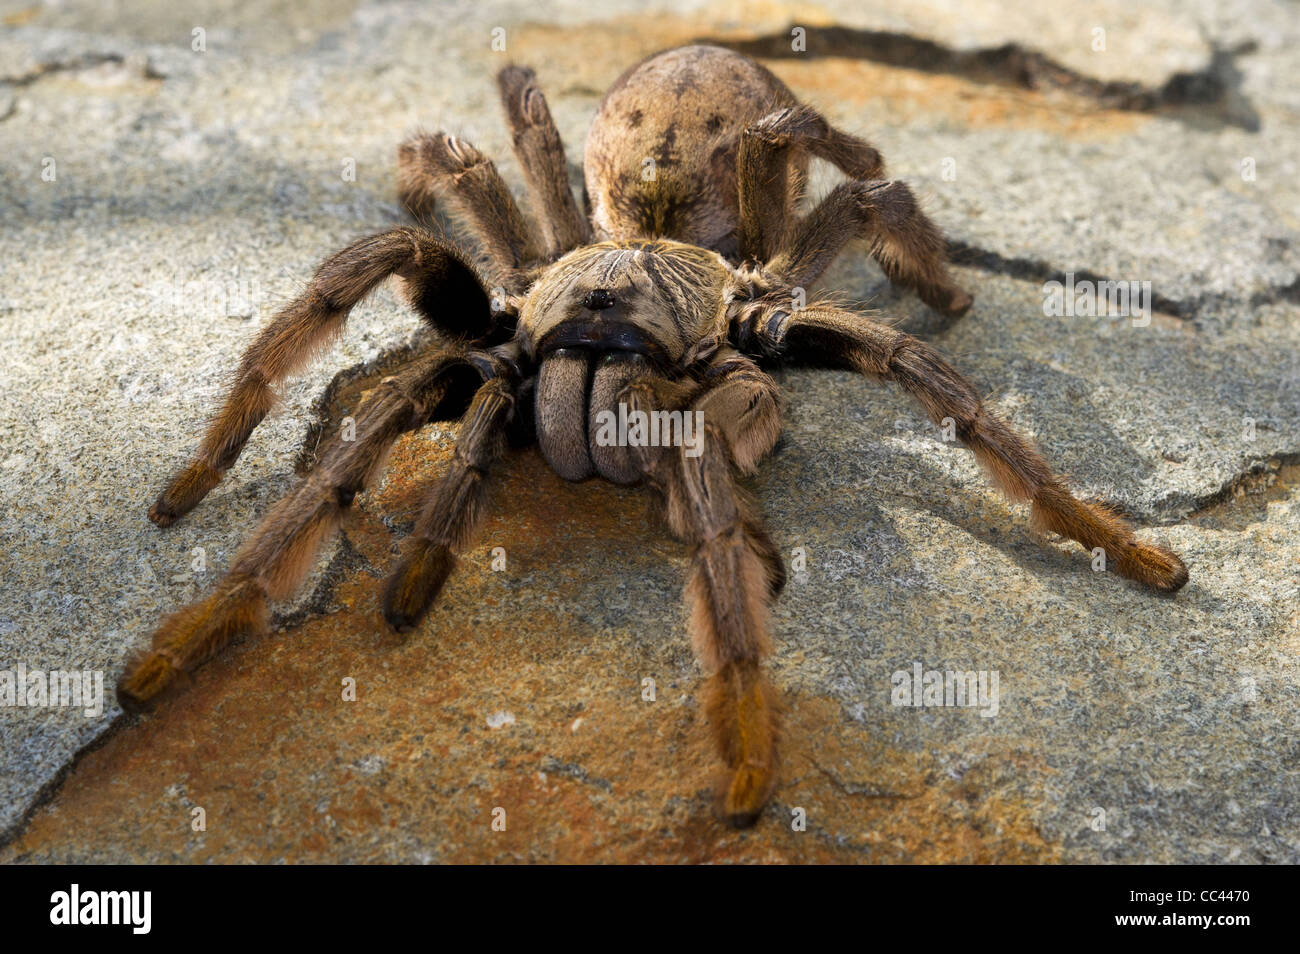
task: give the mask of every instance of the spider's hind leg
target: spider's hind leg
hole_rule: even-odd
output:
[[[489,468],[501,457],[507,446],[507,431],[516,404],[515,385],[508,375],[490,377],[477,391],[460,425],[453,457],[446,471],[435,485],[430,498],[421,513],[401,559],[384,586],[383,612],[392,629],[402,633],[413,628],[425,616],[454,568],[457,551],[465,545],[476,526],[487,497]]]
[[[808,287],[821,275],[847,243],[858,237],[867,240],[870,251],[892,283],[915,289],[922,301],[951,318],[963,315],[973,303],[972,296],[956,285],[948,268],[944,235],[920,210],[912,191],[900,180],[852,180],[837,186],[791,230],[781,251],[767,264],[768,272],[790,286]]]
[[[824,117],[805,105],[775,111],[746,129],[741,138],[739,156],[740,239],[742,256],[758,264],[765,263],[774,276],[789,286],[809,287],[851,239],[864,238],[892,282],[916,289],[923,302],[954,318],[965,313],[972,303],[971,296],[956,285],[947,267],[945,236],[921,210],[909,188],[901,182],[882,181],[885,166],[878,151],[864,141],[834,128]],[[833,163],[851,178],[796,224],[789,175],[790,162],[798,149]]]
[[[338,525],[343,512],[377,474],[390,447],[401,434],[443,414],[444,408],[453,413],[464,403],[455,392],[464,378],[455,371],[466,366],[458,351],[427,352],[381,383],[357,409],[355,441],[335,437],[323,452],[318,465],[278,502],[237,554],[228,573],[208,597],[165,618],[154,633],[151,650],[127,669],[118,684],[118,697],[125,708],[141,708],[156,699],[182,672],[192,670],[241,634],[259,632],[266,626],[268,600],[286,598],[298,588],[319,548]]]

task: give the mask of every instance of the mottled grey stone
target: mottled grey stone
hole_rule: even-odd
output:
[[[836,698],[849,718],[901,751],[935,751],[933,773],[958,779],[979,764],[986,745],[1025,750],[1034,770],[980,775],[985,795],[1027,803],[1041,834],[1073,861],[1300,861],[1296,766],[1300,403],[1297,309],[1300,102],[1295,11],[1259,0],[1223,5],[1087,3],[1025,15],[996,1],[905,7],[872,1],[825,7],[840,26],[921,36],[958,51],[1019,43],[1085,76],[1159,88],[1177,73],[1207,70],[1216,49],[1233,49],[1234,95],[1259,122],[1252,130],[1208,110],[1087,113],[1081,131],[1056,130],[1050,102],[987,121],[821,87],[806,92],[836,120],[873,139],[956,242],[976,307],[951,327],[885,285],[876,267],[845,259],[827,285],[876,304],[949,354],[1084,493],[1114,501],[1187,558],[1193,582],[1173,600],[1091,570],[1078,547],[1044,540],[897,391],[842,373],[785,372],[789,424],[779,453],[754,484],[782,548],[805,547],[809,563],[775,608],[775,670],[783,687]],[[283,411],[263,425],[229,478],[184,522],[164,534],[145,520],[146,505],[188,452],[245,339],[296,291],[319,259],[357,235],[395,221],[394,145],[417,124],[469,135],[519,184],[491,84],[490,29],[566,23],[575,39],[623,16],[699,25],[686,36],[778,35],[795,21],[776,6],[742,22],[703,3],[515,3],[230,3],[199,15],[162,1],[110,9],[78,1],[19,16],[0,38],[0,316],[6,344],[0,352],[0,666],[103,669],[108,687],[163,612],[200,594],[266,508],[287,489],[313,400],[335,373],[408,340],[416,324],[387,288],[357,309],[336,349],[285,389]],[[558,570],[585,626],[622,631],[685,686],[696,676],[674,607],[685,561],[646,554],[621,597],[611,597],[604,575],[620,571],[597,558]],[[64,710],[0,710],[0,831],[12,836],[36,799],[119,714],[110,697],[98,720]],[[999,669],[1004,700],[996,720],[888,706],[890,674],[920,660],[928,668]],[[1149,324],[1044,315],[1042,282],[1066,272],[1149,282],[1163,309]],[[582,135],[608,76],[590,76],[570,49],[538,67],[576,172]],[[535,596],[550,578],[537,571],[507,584]],[[450,595],[451,611],[490,616],[496,611]],[[1108,53],[1089,50],[1093,26],[1107,26]],[[383,757],[358,751],[356,764],[383,775]],[[193,548],[203,547],[210,572],[192,572]],[[206,52],[190,49],[194,28],[205,30]],[[1091,830],[1094,808],[1106,811],[1106,831]],[[840,777],[869,788],[848,764]]]

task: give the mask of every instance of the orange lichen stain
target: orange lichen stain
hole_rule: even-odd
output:
[[[854,58],[810,55],[805,57],[759,58],[799,96],[815,106],[842,115],[847,107],[862,111],[863,122],[878,125],[941,120],[969,128],[1005,128],[1034,129],[1078,139],[1107,139],[1127,135],[1149,118],[1139,113],[1105,108],[1087,98],[1060,90],[1038,91],[976,82],[962,77],[891,66]],[[767,18],[772,30],[736,27],[734,21],[691,18],[627,16],[584,25],[581,31],[550,24],[528,24],[515,29],[511,36],[512,60],[546,67],[541,79],[565,83],[558,91],[600,94],[631,65],[660,50],[698,41],[741,42],[784,29],[780,24],[799,23],[810,29],[810,44],[815,43],[815,27],[833,23],[832,17],[811,6],[798,16],[790,12]],[[750,15],[747,23],[763,23],[762,18]],[[870,137],[866,127],[849,130]],[[492,68],[495,61],[484,59],[484,68]]]
[[[842,111],[846,104],[872,110],[873,121],[893,124],[941,118],[963,127],[1035,129],[1076,139],[1116,138],[1129,134],[1148,118],[1135,112],[1101,108],[1090,100],[1059,91],[1041,92],[977,83],[958,77],[899,68],[846,58],[828,57],[808,61],[790,60],[769,61],[767,65],[800,95],[815,104],[835,104]]]
[[[5,14],[0,22],[9,27],[14,27],[26,25],[38,17],[42,11],[39,5],[24,8]]]
[[[339,609],[237,645],[202,667],[152,714],[121,726],[76,765],[51,803],[37,811],[0,860],[358,861],[415,860],[473,862],[1010,862],[1055,860],[1059,852],[1035,831],[1033,808],[1002,793],[1007,774],[1032,782],[1047,771],[1024,752],[991,744],[959,782],[933,770],[934,753],[900,751],[879,743],[870,726],[848,720],[839,701],[806,694],[788,695],[782,784],[754,830],[734,832],[715,818],[714,793],[719,767],[697,713],[698,669],[659,672],[657,699],[643,700],[640,682],[648,667],[634,631],[599,629],[571,611],[574,600],[544,599],[576,574],[555,574],[533,592],[503,596],[493,573],[469,554],[425,624],[404,639],[387,632],[376,597],[396,536],[382,522],[416,510],[446,459],[446,441],[417,435],[398,443],[384,485],[360,500],[342,532],[381,575],[363,569],[340,581],[331,599]],[[571,486],[553,475],[535,452],[507,461],[479,542],[502,540],[512,562],[534,576],[563,559],[617,587],[626,563],[683,553],[650,518],[645,492],[595,483]],[[207,831],[192,831],[192,808],[206,810]],[[807,816],[807,831],[791,829],[796,807]],[[355,682],[356,701],[344,701],[345,679]],[[501,597],[491,612],[477,610],[493,595]]]
[[[601,649],[538,665],[526,692],[513,685],[511,660],[539,653],[535,638],[506,625],[442,654],[431,644],[457,640],[456,626],[417,634],[390,667],[377,665],[382,653],[359,651],[350,645],[368,626],[362,617],[325,617],[243,648],[238,672],[224,659],[196,675],[191,693],[163,704],[158,713],[122,730],[80,762],[52,804],[36,812],[28,829],[0,858],[14,860],[85,856],[117,859],[355,861],[418,859],[466,862],[1018,862],[1054,860],[1057,852],[1036,833],[1030,808],[981,789],[995,766],[1033,776],[1044,769],[1018,752],[993,749],[960,781],[930,778],[931,755],[878,745],[869,730],[845,719],[839,702],[806,694],[789,697],[784,782],[756,828],[742,833],[725,828],[713,815],[710,781],[715,765],[695,716],[692,687],[666,689],[652,705],[641,700],[627,674],[639,668],[623,649]],[[426,683],[462,683],[457,701],[446,705],[421,704]],[[337,701],[333,675],[354,672],[361,690],[356,704]],[[482,717],[502,704],[515,712],[515,723],[493,730]],[[188,829],[193,804],[208,811],[208,831],[198,836]],[[582,722],[574,729],[573,690],[586,688]],[[574,622],[543,618],[535,626],[543,634]],[[794,807],[807,813],[807,831],[791,830]],[[493,828],[494,810],[503,811],[504,831]],[[272,640],[293,644],[292,651],[276,652]]]

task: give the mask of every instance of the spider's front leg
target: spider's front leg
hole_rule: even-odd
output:
[[[784,565],[757,512],[735,483],[734,469],[751,469],[772,447],[780,429],[777,385],[750,361],[732,352],[714,365],[713,384],[682,412],[702,422],[702,442],[665,449],[643,448],[635,450],[643,474],[663,498],[668,523],[675,535],[693,546],[692,566],[686,592],[689,625],[695,654],[710,675],[704,687],[704,711],[728,775],[720,789],[720,813],[736,828],[754,824],[778,781],[779,700],[761,664],[769,648],[768,607],[785,581]],[[630,411],[650,413],[663,409],[665,390],[653,378],[637,381],[624,392]]]
[[[554,257],[591,242],[591,226],[579,210],[569,183],[565,153],[560,135],[532,69],[511,65],[501,71],[497,78],[501,100],[512,136],[515,151],[526,178],[530,194],[541,217],[548,256]]]
[[[119,682],[118,696],[124,708],[139,708],[155,700],[183,672],[192,670],[239,635],[261,631],[266,625],[268,600],[285,598],[298,588],[322,542],[337,528],[341,515],[381,468],[386,452],[399,435],[464,407],[466,379],[479,380],[459,351],[439,351],[423,355],[380,384],[357,409],[355,440],[345,442],[339,434],[326,447],[317,466],[273,508],[236,556],[229,571],[208,597],[165,618],[154,633],[151,650],[129,667]]]
[[[237,460],[251,434],[276,402],[275,386],[298,369],[340,332],[351,309],[388,277],[395,274],[405,279],[407,297],[412,305],[434,328],[461,341],[487,336],[493,326],[488,297],[473,268],[458,251],[422,229],[405,227],[363,238],[327,259],[317,270],[308,288],[269,322],[244,353],[226,399],[205,434],[192,461],[173,478],[149,510],[149,519],[165,528],[196,506]]]
[[[444,133],[417,135],[400,144],[398,151],[399,198],[417,219],[426,217],[432,209],[435,194],[448,201],[464,223],[481,240],[493,282],[512,294],[521,292],[529,282],[527,266],[540,259],[542,252],[535,227],[523,214],[492,160],[466,140]]]
[[[885,171],[879,153],[868,144],[832,127],[827,120],[805,105],[778,110],[744,130],[739,151],[740,246],[742,256],[752,262],[763,263],[787,285],[809,287],[852,238],[863,238],[891,281],[915,289],[924,303],[952,317],[963,315],[973,302],[971,296],[956,285],[947,267],[945,236],[921,210],[906,184],[879,180]],[[801,221],[795,223],[789,170],[795,150],[802,150],[837,164],[853,181],[840,186]]]
[[[455,566],[457,552],[467,543],[476,526],[487,496],[489,468],[500,458],[506,447],[505,432],[516,406],[516,378],[503,362],[493,361],[493,375],[478,389],[461,423],[452,459],[421,513],[399,563],[389,577],[384,589],[383,610],[386,619],[396,632],[412,630],[430,608]]]
[[[966,313],[973,301],[971,295],[955,285],[947,266],[945,237],[921,211],[910,189],[902,181],[856,180],[838,185],[789,232],[781,248],[767,264],[766,270],[782,283],[792,287],[809,287],[853,238],[864,238],[888,278],[894,283],[916,289],[922,301],[952,318]]]
[[[1035,521],[1044,528],[1080,542],[1087,550],[1102,549],[1108,565],[1127,577],[1167,592],[1179,590],[1189,578],[1181,558],[1165,547],[1137,540],[1128,524],[1109,508],[1077,499],[1036,450],[1015,431],[988,411],[975,388],[930,346],[912,336],[845,310],[815,305],[792,315],[778,302],[759,300],[748,305],[738,317],[735,335],[744,351],[782,356],[815,365],[847,368],[896,382],[920,402],[936,425],[951,418],[958,437],[975,455],[996,486],[1013,500],[1030,502]]]

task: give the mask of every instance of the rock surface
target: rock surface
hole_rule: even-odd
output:
[[[709,766],[679,595],[688,554],[655,523],[642,491],[559,481],[531,451],[509,461],[491,515],[430,620],[404,643],[384,635],[375,589],[450,446],[451,429],[436,426],[400,441],[385,479],[360,505],[275,633],[228,650],[152,716],[125,718],[110,699],[97,719],[66,709],[0,708],[0,861],[1300,861],[1300,797],[1296,791],[1300,560],[1300,188],[1294,144],[1300,136],[1299,25],[1286,4],[1084,3],[1038,16],[997,2],[758,4],[742,18],[708,2],[561,4],[225,0],[194,10],[152,0],[110,10],[83,1],[0,6],[0,263],[0,438],[0,667],[102,669],[109,687],[162,613],[201,594],[272,502],[290,488],[316,398],[341,369],[382,362],[416,327],[388,288],[357,309],[339,346],[293,384],[226,481],[186,520],[164,533],[144,519],[148,501],[188,452],[243,343],[333,249],[402,217],[394,201],[394,145],[416,125],[466,134],[518,184],[491,77],[508,58],[535,65],[568,147],[576,183],[584,131],[605,86],[641,55],[701,38],[755,51],[802,96],[877,144],[948,232],[977,305],[961,322],[943,324],[854,253],[838,264],[825,286],[876,306],[947,352],[1084,493],[1113,500],[1188,560],[1192,583],[1169,599],[1092,570],[1079,547],[1042,538],[897,391],[843,373],[787,372],[787,435],[754,487],[781,547],[807,555],[775,610],[773,671],[789,706],[784,781],[756,830],[730,832],[711,815]],[[999,714],[891,706],[892,673],[923,667],[999,672]],[[1043,283],[1067,275],[1151,282],[1151,322],[1045,316]],[[343,414],[379,372],[364,368],[327,410]],[[1055,64],[1028,89],[1016,64]],[[789,51],[792,25],[806,28],[807,52]],[[505,29],[506,55],[490,50],[493,29]],[[341,701],[344,678],[357,680],[357,702]],[[491,570],[493,547],[505,547],[507,569]]]

